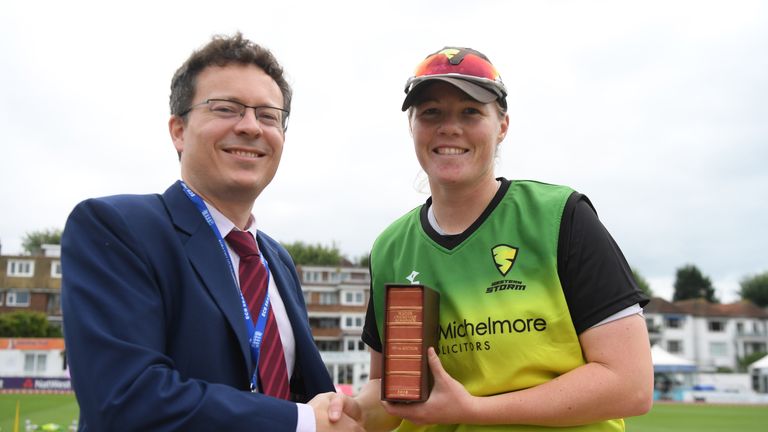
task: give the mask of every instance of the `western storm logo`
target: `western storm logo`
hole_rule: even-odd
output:
[[[517,257],[518,251],[517,247],[501,244],[493,247],[492,252],[495,265],[502,276],[506,276],[511,269]]]

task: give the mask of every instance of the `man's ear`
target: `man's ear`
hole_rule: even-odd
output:
[[[170,136],[171,136],[173,144],[177,151],[180,158],[184,147],[184,133],[186,125],[184,120],[181,116],[172,115],[169,120],[168,124]]]

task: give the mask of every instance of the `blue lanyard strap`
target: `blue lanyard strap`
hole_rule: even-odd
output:
[[[251,390],[255,392],[258,387],[258,369],[260,354],[260,348],[269,310],[270,304],[269,292],[265,293],[265,298],[255,324],[252,319],[246,302],[239,287],[238,278],[233,265],[226,243],[218,229],[213,218],[204,201],[182,181],[179,183],[187,196],[201,213],[206,222],[212,230],[218,241],[231,273],[232,278],[240,298],[244,319],[246,325],[250,350],[255,363],[255,367],[253,375],[251,379]],[[260,254],[260,258],[267,272],[267,287],[269,286],[270,274],[268,264],[263,255],[264,254]]]

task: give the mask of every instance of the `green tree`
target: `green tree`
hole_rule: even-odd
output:
[[[371,254],[367,253],[361,256],[360,256],[356,263],[357,266],[362,267],[368,268],[369,267],[370,259],[370,255]]]
[[[38,312],[17,311],[15,312],[0,314],[0,337],[61,337],[62,335],[60,328],[49,323],[45,314]]]
[[[768,353],[760,351],[762,352],[755,352],[751,354],[744,357],[738,357],[738,368],[740,372],[747,372],[748,366],[764,357]]]
[[[283,244],[293,259],[296,265],[340,265],[344,263],[344,258],[337,247],[333,245],[329,247],[319,244],[313,245],[307,244],[301,241],[297,241],[292,243]]]
[[[41,246],[44,244],[60,244],[61,240],[62,230],[57,228],[51,228],[42,230],[27,232],[22,240],[22,246],[25,251],[32,255],[39,255],[41,252]]]
[[[740,281],[741,289],[739,293],[742,299],[749,300],[761,307],[768,307],[768,271],[763,273],[746,277]]]
[[[719,303],[719,301],[715,296],[715,290],[709,277],[703,275],[695,265],[689,264],[677,269],[676,278],[674,285],[674,290],[673,301],[678,301],[682,300],[704,298],[711,303]]]
[[[632,268],[632,274],[639,288],[649,297],[653,297],[653,293],[648,282],[636,269]]]

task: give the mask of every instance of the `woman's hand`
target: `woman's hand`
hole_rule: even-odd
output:
[[[428,363],[434,379],[434,385],[427,401],[420,403],[394,403],[382,402],[386,411],[394,416],[406,419],[416,424],[471,424],[475,412],[475,408],[478,398],[467,392],[463,385],[451,377],[443,368],[439,358],[431,346],[428,350]]]

